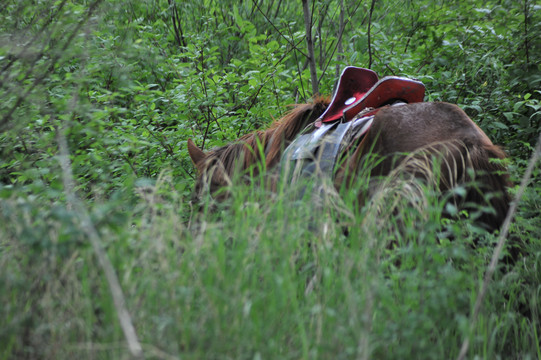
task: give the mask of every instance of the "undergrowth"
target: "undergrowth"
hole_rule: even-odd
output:
[[[316,199],[294,199],[296,192],[286,187],[269,199],[269,194],[255,187],[240,186],[232,190],[232,198],[213,212],[192,213],[188,222],[181,214],[185,198],[172,190],[171,178],[164,175],[154,186],[134,188],[119,196],[117,205],[104,209],[97,205],[90,212],[117,273],[146,356],[150,358],[389,358],[455,358],[465,336],[471,336],[470,355],[482,358],[535,358],[539,353],[539,294],[541,250],[538,243],[522,244],[527,255],[514,263],[501,263],[473,332],[469,333],[469,316],[497,238],[464,219],[457,221],[441,219],[441,199],[426,189],[422,206],[412,206],[408,195],[397,199],[398,188],[375,196],[371,204],[355,211],[355,192],[339,197],[331,190]],[[69,234],[70,225],[77,227],[77,220],[63,217],[29,200],[25,202],[11,198],[2,202],[2,277],[2,357],[7,358],[123,358],[126,349],[105,279],[91,248],[77,243],[77,234]],[[44,213],[36,224],[29,210]],[[520,226],[515,226],[511,237],[520,235]],[[404,210],[398,217],[394,215],[397,206]],[[30,228],[37,229],[34,234],[23,233]]]
[[[233,186],[228,203],[212,207],[209,198],[200,205],[190,202],[195,174],[185,145],[189,137],[204,150],[230,142],[281,117],[291,104],[309,101],[313,96],[305,45],[302,2],[217,0],[192,1],[6,0],[0,4],[0,340],[0,359],[122,359],[131,357],[108,282],[88,236],[88,225],[69,197],[75,193],[114,268],[145,358],[167,359],[186,358],[384,359],[455,358],[465,337],[470,338],[469,358],[541,358],[540,340],[541,246],[541,173],[537,166],[511,226],[508,246],[521,250],[516,259],[510,250],[502,258],[477,320],[471,325],[472,310],[497,237],[480,230],[465,213],[458,219],[441,218],[445,203],[428,188],[413,193],[405,186],[378,193],[366,207],[355,206],[355,191],[302,199],[285,183],[275,195],[250,184]],[[510,157],[508,170],[514,183],[519,184],[541,128],[541,59],[541,8],[534,1],[385,1],[310,1],[318,92],[329,95],[341,69],[347,65],[369,67],[381,75],[409,76],[425,82],[427,100],[457,103]],[[59,142],[66,139],[74,189],[68,189]]]

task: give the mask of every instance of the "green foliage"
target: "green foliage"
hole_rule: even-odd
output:
[[[235,187],[232,202],[215,213],[193,213],[189,199],[195,173],[185,145],[189,137],[205,150],[231,141],[284,115],[289,104],[308,101],[312,97],[301,2],[270,0],[256,1],[104,0],[4,0],[0,5],[0,267],[0,358],[126,358],[127,350],[109,289],[82,228],[80,216],[68,202],[67,177],[59,162],[59,136],[66,135],[75,187],[117,271],[146,357],[231,358],[447,358],[456,356],[464,336],[470,336],[472,358],[540,358],[539,287],[541,283],[541,177],[537,169],[512,225],[511,241],[522,251],[521,261],[501,266],[476,325],[470,331],[469,316],[496,239],[468,222],[440,219],[442,204],[428,191],[424,209],[403,202],[399,216],[377,218],[373,207],[355,209],[349,197],[324,204],[316,231],[307,226],[315,216],[313,206],[291,201],[286,190],[272,198],[256,187]],[[370,2],[325,0],[310,2],[320,93],[330,94],[340,70],[344,65],[370,66],[381,75],[418,77],[427,86],[427,100],[458,103],[497,144],[503,145],[511,157],[509,168],[513,182],[518,184],[541,130],[541,7],[532,1],[379,1],[370,16]]]

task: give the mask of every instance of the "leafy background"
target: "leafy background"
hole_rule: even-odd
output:
[[[456,356],[464,337],[471,338],[471,351],[477,358],[539,358],[539,318],[541,177],[537,168],[512,226],[512,236],[522,249],[520,261],[505,265],[491,286],[483,314],[471,329],[468,324],[470,312],[495,239],[466,223],[453,225],[456,241],[442,242],[429,233],[438,228],[423,215],[411,215],[411,233],[406,236],[374,230],[369,211],[353,215],[351,235],[345,239],[336,221],[325,222],[326,230],[316,236],[304,226],[309,210],[301,207],[293,217],[281,200],[270,205],[255,188],[239,188],[239,200],[218,214],[196,214],[189,201],[195,174],[185,146],[189,137],[206,150],[229,142],[246,133],[264,127],[287,112],[291,104],[310,101],[312,94],[302,3],[282,0],[120,1],[5,0],[0,6],[0,261],[0,358],[123,358],[129,356],[110,293],[81,221],[86,212],[118,275],[146,358],[237,358],[444,358]],[[509,168],[514,182],[519,183],[541,128],[541,7],[534,1],[370,1],[329,0],[309,2],[319,93],[330,94],[339,73],[346,64],[372,68],[379,74],[418,78],[427,86],[427,100],[458,103],[510,157]],[[75,204],[62,165],[62,139],[66,140],[77,200]],[[393,253],[380,244],[391,238],[402,244]],[[476,235],[487,240],[473,250],[471,244]],[[343,219],[343,212],[330,209],[332,219]]]

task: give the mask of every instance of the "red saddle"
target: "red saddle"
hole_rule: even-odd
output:
[[[407,103],[422,102],[424,98],[425,87],[423,83],[419,81],[406,78],[393,76],[385,77],[378,81],[378,76],[373,70],[349,66],[344,69],[341,75],[334,95],[329,106],[316,123],[316,127],[320,127],[322,123],[327,123],[336,121],[342,119],[343,122],[348,122],[356,115],[363,110],[367,108],[372,108],[376,109],[399,100]]]

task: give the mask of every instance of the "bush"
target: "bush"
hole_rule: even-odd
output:
[[[356,210],[348,196],[324,204],[313,232],[314,208],[281,192],[269,203],[266,192],[251,186],[235,186],[233,201],[215,213],[195,213],[189,200],[195,174],[185,145],[189,137],[205,149],[222,145],[281,117],[289,104],[308,101],[313,96],[305,48],[303,16],[301,2],[265,1],[62,1],[4,1],[0,7],[0,159],[0,315],[4,320],[0,335],[0,358],[124,358],[129,354],[108,285],[83,227],[81,214],[70,201],[67,170],[61,168],[59,141],[66,138],[76,192],[115,268],[146,357],[237,358],[446,358],[456,356],[465,337],[471,338],[470,356],[482,358],[540,358],[539,290],[541,178],[537,169],[511,228],[511,236],[523,254],[517,263],[501,264],[476,323],[470,330],[471,311],[496,239],[465,220],[448,222],[439,217],[442,205],[427,191],[428,206],[420,210],[405,204],[400,217],[378,218],[369,206]],[[511,157],[509,168],[514,182],[519,183],[540,130],[541,9],[532,1],[479,2],[387,1],[368,3],[329,0],[311,2],[317,74],[321,94],[330,94],[340,69],[346,65],[369,66],[380,74],[417,77],[427,85],[427,100],[458,103],[496,143],[503,145]],[[402,234],[394,229],[399,222],[408,225]]]

